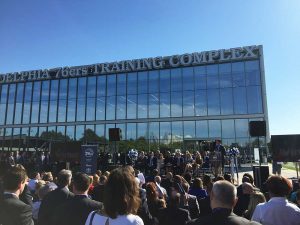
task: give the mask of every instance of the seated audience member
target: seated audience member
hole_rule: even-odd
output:
[[[184,225],[188,220],[189,222],[190,218],[189,211],[185,209],[179,208],[181,195],[175,191],[172,191],[167,208],[164,208],[160,209],[159,216],[158,215],[159,222],[160,224],[165,225]]]
[[[266,202],[266,199],[264,195],[262,194],[264,193],[258,192],[253,192],[250,196],[250,202],[249,200],[248,208],[243,215],[245,218],[250,220],[256,207],[258,204]]]
[[[281,176],[277,176],[273,175],[274,176],[269,177],[266,183],[266,187],[269,193],[270,198],[269,202],[258,204],[252,216],[252,220],[257,221],[265,225],[270,225],[268,224],[277,225],[299,225],[300,217],[300,210],[297,206],[293,204],[288,202],[287,197],[292,190],[292,186],[291,182],[287,179]]]
[[[96,201],[103,202],[104,196],[104,190],[105,184],[107,181],[107,177],[103,175],[100,178],[99,184],[94,188],[91,194],[92,199]]]
[[[20,200],[19,199],[20,194],[22,193],[25,187],[27,181],[27,177],[26,172],[24,169],[17,167],[13,167],[7,171],[3,178],[3,185],[4,191],[3,196],[0,202],[0,224],[5,225],[34,225],[32,218],[32,212],[31,207]]]
[[[191,221],[186,224],[191,225],[209,225],[207,224],[216,225],[257,225],[260,223],[250,221],[244,218],[240,217],[236,215],[232,212],[237,200],[237,193],[236,189],[234,185],[227,181],[218,181],[213,184],[211,195],[211,200],[212,214],[204,217],[201,217],[195,220]]]
[[[246,182],[242,184],[242,188],[243,194],[238,197],[238,200],[234,208],[234,213],[239,216],[242,216],[247,209],[250,201],[250,196],[254,191],[254,187],[249,183]]]
[[[52,191],[45,196],[42,201],[39,212],[38,217],[38,224],[41,225],[52,225],[52,219],[55,212],[55,209],[61,205],[74,196],[72,192],[70,192],[68,186],[69,186],[71,182],[72,174],[70,170],[66,170],[64,169],[59,172],[57,179],[57,184],[58,188],[53,191]]]
[[[203,187],[203,184],[201,178],[195,178],[191,187],[192,188],[190,188],[188,193],[197,197],[197,199],[205,198],[207,196],[207,192],[206,191]]]
[[[224,175],[224,179],[229,182],[232,183],[233,183],[233,180],[231,174],[225,173]]]
[[[63,204],[56,209],[53,218],[53,225],[80,225],[84,224],[90,212],[96,210],[100,209],[103,207],[102,203],[92,200],[88,196],[88,191],[92,181],[88,175],[80,172],[74,175],[72,180],[73,180],[72,184],[73,188],[74,197]]]
[[[237,195],[239,198],[242,194],[243,196],[243,183],[245,183],[246,182],[251,184],[250,178],[249,177],[244,175],[242,178],[242,184],[240,184],[237,188]]]
[[[136,214],[140,206],[139,189],[136,183],[134,175],[125,168],[118,168],[113,170],[108,178],[105,189],[104,200],[104,209],[102,210],[91,212],[88,217],[85,224],[88,225],[108,224],[137,225],[144,225],[142,219],[138,216]]]
[[[205,188],[208,193],[207,188],[207,187],[212,185],[213,183],[211,177],[207,174],[206,173],[203,177],[203,184],[204,190]]]

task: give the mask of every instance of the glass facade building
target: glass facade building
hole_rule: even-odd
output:
[[[141,71],[104,74],[43,80],[28,80],[24,82],[1,82],[0,87],[0,150],[28,150],[41,147],[43,142],[56,141],[66,142],[73,141],[80,141],[84,143],[98,143],[105,146],[108,142],[108,129],[117,127],[122,129],[123,140],[120,144],[120,148],[135,148],[145,150],[155,150],[160,148],[179,149],[187,149],[196,148],[198,141],[221,139],[224,145],[237,144],[248,151],[256,139],[249,136],[248,122],[252,120],[263,120],[268,121],[267,112],[262,51],[257,58],[236,60],[201,65]],[[264,145],[267,141],[262,137],[261,141]]]

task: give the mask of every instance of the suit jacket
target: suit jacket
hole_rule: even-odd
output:
[[[194,219],[199,217],[200,213],[200,211],[198,201],[196,196],[188,194],[188,207],[184,209],[187,209],[189,211],[191,219]]]
[[[66,202],[69,199],[74,197],[73,193],[72,193],[68,190],[65,188],[58,188],[46,195],[42,201],[39,212],[38,217],[38,224],[41,225],[52,225],[52,223],[51,219],[53,218],[53,214],[55,213],[55,209]]]
[[[55,210],[52,221],[53,221],[52,225],[84,225],[90,212],[103,208],[103,204],[99,202],[92,200],[87,196],[83,195],[75,195],[75,196],[67,201]]]
[[[12,194],[4,194],[2,199],[0,203],[0,224],[3,225],[32,225],[34,224],[32,218],[32,211],[31,207],[20,200],[19,201],[18,197]]]
[[[240,217],[236,215],[230,210],[222,210],[220,211],[218,210],[207,216],[198,218],[187,223],[187,225],[205,225],[209,224],[218,225],[259,225],[261,224],[253,221],[250,221],[242,217]]]
[[[31,206],[32,208],[33,202],[33,197],[29,189],[27,184],[26,184],[23,191],[19,197],[19,199],[25,203],[26,204]]]
[[[104,198],[104,185],[102,184],[97,185],[99,186],[94,187],[94,188],[91,195],[92,199],[99,202],[103,202]]]
[[[190,218],[189,211],[185,209],[173,207],[170,207],[166,208],[160,209],[159,216],[158,215],[159,222],[160,224],[165,225],[185,225],[188,220],[189,222]]]

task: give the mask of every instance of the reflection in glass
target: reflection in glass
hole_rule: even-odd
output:
[[[262,105],[261,88],[260,86],[251,86],[247,87],[247,95],[248,109],[248,113],[261,113],[263,112]]]
[[[57,112],[57,101],[50,101],[49,108],[49,122],[56,122]]]
[[[115,118],[115,113],[116,109],[115,111],[116,106],[115,102],[116,100],[116,96],[109,96],[107,97],[106,112],[106,119],[109,120],[114,120]]]
[[[172,93],[171,94],[171,116],[174,117],[178,117],[182,116],[182,92],[174,92]]]
[[[224,64],[219,64],[219,74],[226,74],[231,73],[231,63],[222,63]]]
[[[201,138],[208,138],[208,123],[205,119],[204,121],[196,121],[196,137]]]
[[[244,87],[238,87],[233,89],[234,103],[234,110],[235,114],[246,114],[247,112],[247,105],[246,92],[246,88]]]
[[[160,96],[160,117],[170,117],[170,93],[161,93]]]
[[[31,101],[32,91],[32,82],[28,82],[26,83],[25,84],[25,95],[24,100],[25,102],[29,102]],[[3,90],[3,87],[2,88]]]
[[[138,75],[138,91],[139,95],[141,93],[148,93],[148,72],[139,72]]]
[[[107,78],[107,96],[111,96],[116,95],[116,75],[114,74],[110,75],[108,75]]]
[[[207,91],[205,90],[196,90],[195,93],[195,115],[198,116],[206,116],[207,114]]]
[[[127,94],[137,94],[137,73],[129,73],[127,76]]]
[[[38,127],[30,127],[29,136],[32,137],[38,137],[39,136],[38,131]]]
[[[195,136],[195,121],[184,121],[184,138],[194,138]]]
[[[78,96],[76,96],[77,84],[77,78],[73,78],[69,79],[69,86],[68,95],[68,99],[74,99]]]
[[[22,114],[22,103],[18,103],[17,101],[15,108],[15,113],[14,124],[21,124]],[[1,114],[1,109],[0,110],[0,115],[3,115],[5,114]],[[1,107],[1,103],[0,106]],[[5,116],[1,116],[3,117]],[[0,123],[1,125],[1,121]]]
[[[86,115],[86,119],[87,121],[91,121],[95,120],[95,103],[96,99],[94,98],[88,98],[87,100]]]
[[[99,97],[97,98],[96,107],[96,120],[105,120],[105,97]]]
[[[39,116],[39,112],[40,102],[32,102],[32,110],[31,119],[31,123],[38,123]]]
[[[109,139],[109,128],[115,128],[115,124],[106,124],[105,127],[105,135],[106,139],[110,140]]]
[[[2,85],[1,92],[1,99],[0,103],[5,104],[7,101],[8,85],[7,84],[6,85]]]
[[[183,68],[182,71],[183,81],[184,79],[183,86],[183,90],[194,90],[194,75],[193,68],[191,67],[187,67],[189,68]]]
[[[41,101],[40,112],[40,123],[46,123],[48,118],[48,101]]]
[[[86,98],[86,81],[87,83],[86,77],[82,77],[78,79],[78,94],[77,98],[79,99],[80,98]]]
[[[8,103],[7,106],[7,111],[6,120],[6,124],[11,124],[13,123],[14,109],[14,103]]]
[[[160,139],[169,140],[170,143],[171,141],[171,136],[172,138],[171,131],[171,122],[160,122]]]
[[[84,125],[77,125],[76,128],[75,140],[78,140],[83,141],[84,137]]]
[[[209,137],[212,138],[221,138],[221,124],[220,120],[208,120],[209,130]]]
[[[207,94],[208,110],[208,115],[220,115],[220,104],[219,93],[219,89],[209,89],[211,90],[207,90]]]
[[[96,132],[96,136],[97,135],[100,137],[104,137],[105,136],[104,125],[105,124],[98,124],[98,126],[97,124],[95,128]]]
[[[97,97],[104,96],[106,95],[106,76],[98,76],[97,79]]]
[[[0,104],[0,116],[1,114],[0,119],[0,125],[4,125],[5,121],[6,109],[6,104]]]
[[[31,103],[29,102],[24,102],[23,114],[22,123],[23,124],[27,124],[29,123],[30,115],[30,109]]]
[[[17,86],[17,91],[16,102],[20,102],[19,103],[23,102],[24,85],[24,83],[19,83]]]
[[[67,126],[66,129],[66,135],[67,139],[74,140],[75,126]]]
[[[50,83],[49,81],[42,81],[42,85],[41,96],[41,100],[44,101],[48,101],[49,97],[49,93]],[[35,91],[34,94],[35,96]]]
[[[68,102],[67,117],[67,121],[69,122],[73,122],[75,121],[75,117],[76,103],[76,99],[69,99]]]
[[[126,74],[118,74],[117,77],[117,95],[126,95]]]
[[[139,94],[138,97],[138,118],[147,118],[147,114],[148,100],[148,95],[146,94]]]
[[[137,112],[137,95],[128,95],[127,98],[127,119],[136,119],[137,115],[136,116]]]
[[[137,138],[143,138],[148,139],[147,124],[148,123],[137,123]]]
[[[236,119],[235,121],[235,125],[236,137],[248,137],[248,119]]]
[[[158,94],[149,94],[149,118],[155,118],[159,116],[159,101]]]
[[[160,92],[170,92],[170,70],[161,70],[160,73]]]
[[[174,122],[170,123],[172,124],[172,140],[175,141],[181,141],[183,138],[183,125],[182,121],[177,121],[179,122]]]
[[[86,105],[85,100],[87,99],[83,98],[79,98],[81,99],[77,99],[77,113],[76,120],[79,121],[85,121],[85,115]]]
[[[66,139],[65,132],[65,126],[57,126],[57,133],[56,138],[60,141],[64,141]]]
[[[126,96],[117,96],[117,110],[116,108],[117,119],[125,119],[126,115]]]
[[[149,141],[152,143],[159,143],[159,123],[157,122],[150,122],[149,125]]]
[[[14,103],[15,99],[16,89],[16,84],[10,84],[9,88],[9,92],[8,103]]]
[[[39,137],[45,137],[45,136],[47,132],[47,127],[39,127],[38,130],[39,128],[38,135],[39,133]]]
[[[195,107],[194,102],[194,91],[184,91],[183,94],[183,116],[194,116],[194,111]]]
[[[179,69],[172,69],[171,72],[171,91],[182,91],[182,77],[181,70]]]
[[[67,98],[67,94],[68,88],[67,89],[68,85],[68,81],[67,79],[64,79],[60,80],[59,95],[59,99],[65,99]]]
[[[233,114],[233,99],[232,88],[226,88],[224,89],[220,89],[220,95],[221,113],[222,115],[226,115]]]
[[[235,137],[234,120],[222,120],[222,138],[235,138]]]
[[[120,128],[121,130],[121,136],[122,134],[121,140],[125,140],[126,134],[126,124],[124,123],[120,124],[116,124],[116,128]]]
[[[65,122],[66,120],[66,100],[61,99],[60,101],[59,99],[58,112],[58,122]]]
[[[127,123],[127,129],[126,134],[127,132],[127,138],[125,139],[130,140],[136,140],[136,123]]]
[[[87,82],[87,97],[90,98],[95,98],[96,96],[96,77],[88,77]]]
[[[151,71],[150,70],[148,79],[149,85],[149,93],[154,93],[159,92],[159,75],[158,71]]]
[[[50,99],[50,101],[54,101],[57,100],[58,92],[58,80],[52,80],[51,83]]]

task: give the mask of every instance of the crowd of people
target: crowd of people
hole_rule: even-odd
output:
[[[143,225],[172,225],[231,224],[296,225],[300,225],[300,191],[287,179],[281,176],[273,175],[269,177],[265,184],[267,192],[263,193],[255,186],[251,174],[244,174],[241,185],[237,186],[229,174],[215,176],[206,174],[196,173],[194,164],[203,165],[204,161],[201,156],[188,153],[184,158],[177,152],[170,162],[172,168],[164,167],[158,168],[159,160],[164,159],[164,165],[167,158],[159,153],[156,159],[154,153],[150,153],[150,158],[146,158],[144,167],[138,161],[144,157],[142,152],[135,163],[135,167],[129,165],[121,166],[111,171],[103,171],[99,170],[91,176],[81,172],[73,173],[69,170],[63,169],[55,176],[49,171],[34,171],[30,173],[28,178],[26,170],[23,165],[15,163],[5,170],[1,170],[0,179],[0,224],[5,225],[60,225],[77,224],[94,225],[98,224],[113,225]],[[174,161],[179,163],[174,165]]]

